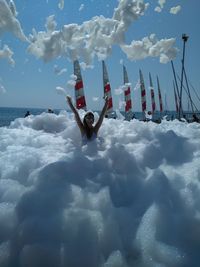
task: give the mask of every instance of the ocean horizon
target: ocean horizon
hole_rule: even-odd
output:
[[[26,112],[29,111],[31,115],[38,115],[44,112],[48,112],[49,108],[45,109],[46,108],[31,108],[23,107],[25,108],[19,107],[0,107],[0,127],[7,126],[9,126],[11,122],[18,118],[22,118],[25,117]],[[174,111],[165,111],[162,113],[156,110],[154,118],[156,119],[163,118],[165,117],[168,121],[169,120],[177,118],[177,113]],[[134,118],[139,120],[143,120],[143,113],[139,111],[133,111],[134,117]],[[54,113],[58,115],[59,114],[61,110],[67,110],[68,112],[68,109],[51,109]],[[186,118],[191,119],[193,113],[189,111],[185,111],[184,113],[188,117]],[[124,115],[124,111],[120,111],[123,117]],[[101,111],[95,110],[93,111],[98,113]],[[113,112],[117,114],[117,110]]]
[[[31,108],[23,107],[25,108],[19,107],[0,107],[0,127],[7,126],[9,126],[11,122],[18,118],[24,118],[27,111],[29,111],[31,115],[38,115],[44,112],[48,112],[48,107],[47,109],[43,108]],[[133,112],[135,118],[141,120],[143,117],[143,113],[138,111],[137,112]],[[68,110],[66,109],[51,109],[54,113],[58,115],[59,114],[61,110]],[[157,112],[157,113],[156,117],[158,118],[160,116],[160,112]],[[176,114],[173,112],[169,114],[171,115],[171,116]],[[124,116],[124,112],[122,111],[119,112]],[[98,109],[93,111],[99,113]]]

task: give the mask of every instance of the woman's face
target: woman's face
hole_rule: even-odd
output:
[[[89,113],[85,115],[85,122],[87,123],[88,127],[91,127],[93,125],[94,121],[94,115],[91,113]]]

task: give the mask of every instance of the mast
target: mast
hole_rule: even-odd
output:
[[[173,85],[177,87],[174,87],[176,91],[176,96],[177,94],[179,99],[180,95],[177,81],[175,70],[174,65],[172,59],[171,62],[173,72],[175,84]]]
[[[155,97],[154,91],[153,84],[150,72],[149,74],[150,88],[151,99],[152,109],[152,117],[154,113],[156,108]]]
[[[107,97],[108,97],[108,106],[106,114],[109,118],[110,117],[112,112],[113,112],[113,105],[112,100],[111,89],[108,75],[106,66],[104,60],[102,62],[103,76],[103,80],[104,94],[104,98]]]
[[[178,105],[178,101],[176,91],[174,82],[173,81],[174,93],[175,104],[176,110],[177,115],[179,111]]]
[[[166,91],[164,95],[165,99],[164,97],[165,103],[165,107],[164,105],[165,109],[165,115],[167,115],[169,109],[167,100],[167,96]]]
[[[145,118],[146,104],[146,92],[145,88],[143,75],[141,70],[139,70],[140,80],[141,96],[142,111],[143,113],[144,118]]]
[[[183,82],[184,68],[185,52],[185,45],[189,37],[190,36],[185,35],[187,34],[182,34],[183,46],[183,51],[182,64],[181,79],[180,91],[179,104],[179,120],[181,117],[182,114],[183,116],[182,101],[182,96]]]
[[[194,115],[194,110],[193,103],[190,92],[190,90],[187,77],[185,70],[185,67],[184,70],[184,75],[186,83],[186,86],[188,94],[189,99],[188,104],[190,102],[192,112]]]
[[[173,83],[174,89],[175,102],[177,115],[179,114],[179,106],[178,99],[180,99],[180,95],[178,86],[176,74],[173,62],[171,59],[171,64],[173,72],[174,79]]]
[[[198,112],[199,112],[195,104],[191,98],[191,102],[193,106],[196,110]],[[187,93],[188,99],[189,97],[187,88],[183,85],[183,90],[184,88],[186,95]],[[179,80],[180,82],[180,77],[178,76],[177,76]],[[195,96],[198,98],[198,95]]]
[[[160,85],[158,75],[157,77],[157,81],[158,91],[159,103],[160,109],[160,113],[164,112],[163,111],[162,95],[161,94]]]
[[[79,62],[80,61],[76,60],[74,62],[74,75],[77,77],[75,87],[75,92],[76,108],[78,109],[82,109],[87,110],[85,98],[84,92],[83,83]]]
[[[129,83],[127,71],[125,66],[123,66],[123,70],[124,84],[126,87],[125,91],[124,89],[124,94],[125,104],[126,102],[125,107],[125,117],[127,120],[131,120],[133,115],[132,112],[132,108],[131,93],[130,86],[128,85]]]

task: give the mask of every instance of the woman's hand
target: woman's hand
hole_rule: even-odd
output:
[[[71,96],[67,95],[66,97],[67,103],[68,101],[69,106],[74,114],[75,115],[75,119],[80,130],[82,135],[85,133],[84,127],[82,122],[79,116],[79,114],[77,110],[74,106],[72,102]]]

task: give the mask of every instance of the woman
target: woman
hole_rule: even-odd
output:
[[[75,119],[80,130],[82,137],[83,143],[87,143],[87,141],[91,141],[97,138],[97,135],[104,118],[108,105],[108,98],[105,99],[105,103],[98,120],[96,124],[93,127],[94,121],[94,114],[91,112],[87,112],[84,117],[83,122],[81,120],[79,114],[77,110],[73,105],[72,102],[71,97],[67,96],[66,98],[69,105],[69,106],[74,114],[75,115]]]

